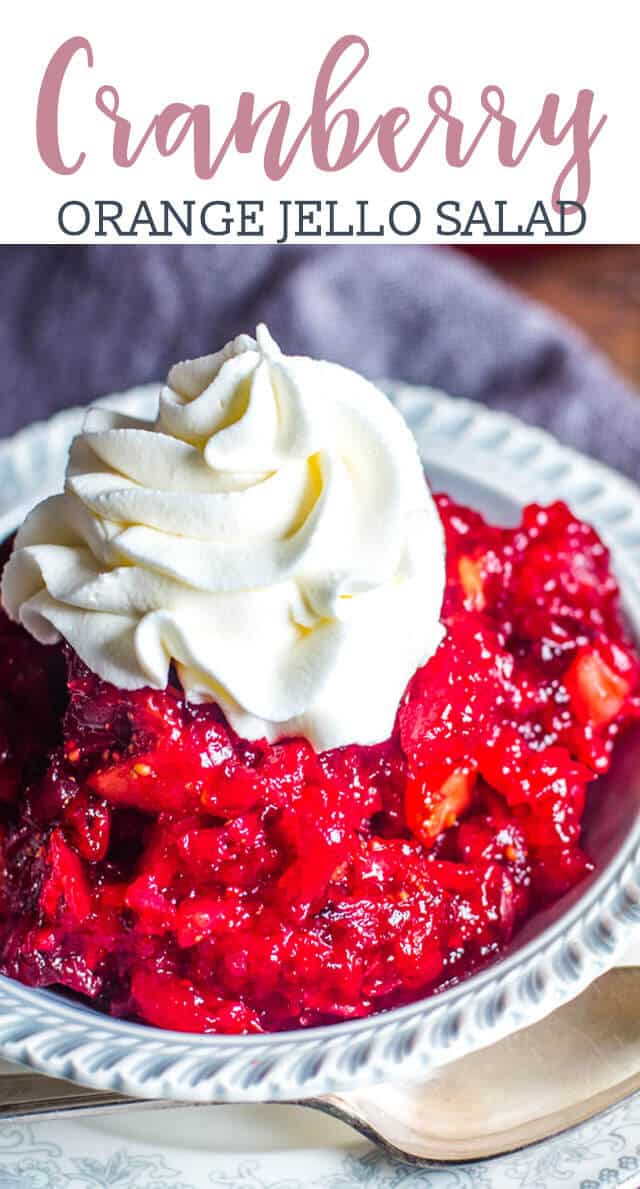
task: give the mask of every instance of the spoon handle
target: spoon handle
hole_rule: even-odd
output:
[[[61,1079],[56,1079],[23,1069],[0,1077],[0,1121],[31,1119],[42,1121],[58,1118],[63,1115],[121,1110],[125,1108],[142,1107],[152,1108],[177,1105],[171,1102],[139,1100],[115,1093],[92,1090]]]

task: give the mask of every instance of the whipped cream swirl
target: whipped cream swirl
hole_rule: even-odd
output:
[[[2,580],[2,599],[8,614],[45,645],[64,638],[96,674],[121,688],[165,687],[172,661],[188,700],[219,702],[237,732],[250,739],[305,735],[317,749],[382,741],[391,734],[398,705],[410,676],[434,653],[443,635],[440,614],[444,588],[445,553],[442,529],[409,428],[381,391],[347,368],[300,357],[285,357],[261,325],[255,339],[242,334],[214,355],[174,365],[160,394],[156,420],[142,421],[94,406],[71,447],[64,492],[37,505],[19,531]]]

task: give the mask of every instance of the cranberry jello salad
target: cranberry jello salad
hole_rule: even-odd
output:
[[[498,956],[530,914],[556,900],[593,869],[580,841],[587,784],[607,770],[616,737],[640,712],[640,664],[621,617],[618,590],[603,542],[562,503],[527,507],[517,528],[492,527],[477,513],[429,491],[412,433],[381,390],[339,365],[283,355],[263,325],[213,355],[172,367],[151,422],[95,406],[71,447],[64,491],[36,506],[4,553],[0,621],[0,972],[35,986],[65,988],[112,1014],[184,1031],[245,1033],[309,1026],[381,1011],[445,987]]]

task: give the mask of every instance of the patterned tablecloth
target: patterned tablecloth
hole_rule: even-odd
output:
[[[290,1140],[289,1150],[256,1150],[250,1141],[251,1119],[246,1110],[242,1129],[247,1149],[230,1139],[225,1151],[224,1132],[228,1128],[227,1107],[190,1111],[182,1109],[130,1116],[128,1120],[65,1122],[0,1126],[0,1186],[4,1189],[283,1189],[427,1189],[583,1189],[622,1185],[635,1189],[640,1183],[640,1095],[566,1134],[516,1154],[483,1163],[418,1168],[389,1160],[368,1144],[343,1138],[330,1147],[296,1146],[296,1117],[308,1114],[293,1107],[288,1113],[287,1128],[279,1127],[278,1142]],[[186,1115],[207,1115],[213,1130],[212,1151],[165,1144],[167,1135],[179,1142]],[[262,1108],[256,1108],[255,1119],[268,1128],[269,1121],[258,1117]],[[265,1108],[282,1114],[287,1108]]]

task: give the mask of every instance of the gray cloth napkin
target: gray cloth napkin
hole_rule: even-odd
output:
[[[258,321],[266,321],[284,350],[340,361],[374,378],[387,377],[430,385],[504,409],[551,430],[561,439],[640,479],[640,400],[579,334],[547,310],[516,295],[477,263],[446,247],[152,246],[20,246],[0,248],[0,357],[1,365],[0,436],[62,408],[163,375],[173,361],[210,352],[241,331],[252,331]]]

